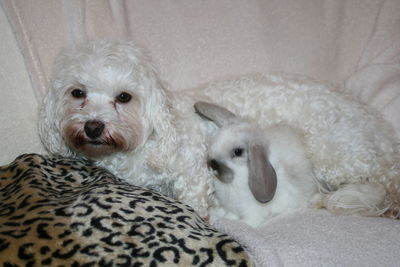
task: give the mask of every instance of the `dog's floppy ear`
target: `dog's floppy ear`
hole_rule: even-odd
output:
[[[61,105],[62,101],[60,101],[58,92],[55,88],[50,88],[50,90],[47,94],[43,100],[39,116],[38,127],[39,135],[42,142],[46,150],[52,154],[56,154],[69,157],[75,155],[69,148],[63,139],[59,123],[61,115],[60,113]]]
[[[194,104],[195,111],[200,115],[205,118],[210,120],[217,124],[217,126],[221,127],[233,121],[236,117],[233,113],[225,108],[215,104],[203,101],[199,101]]]
[[[274,169],[270,163],[266,154],[266,149],[261,145],[257,144],[249,147],[248,163],[249,177],[248,184],[252,193],[256,200],[262,203],[266,203],[273,199],[276,191],[277,183],[277,179],[276,174]]]

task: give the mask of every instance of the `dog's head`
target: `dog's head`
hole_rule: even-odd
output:
[[[98,41],[84,47],[64,52],[56,59],[55,70],[50,89],[43,104],[39,126],[40,135],[43,143],[51,153],[66,155],[77,153],[90,158],[97,158],[121,151],[131,151],[144,144],[153,130],[154,115],[164,106],[165,95],[162,86],[154,69],[145,55],[130,42],[118,42]]]

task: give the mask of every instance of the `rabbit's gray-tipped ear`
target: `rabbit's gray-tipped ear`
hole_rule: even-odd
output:
[[[221,127],[227,124],[236,118],[235,114],[225,108],[215,104],[207,102],[201,101],[194,103],[194,105],[195,111],[202,116],[212,121],[217,124],[217,126]]]
[[[256,200],[262,203],[266,203],[273,199],[276,191],[277,183],[277,179],[275,171],[268,159],[265,148],[261,145],[254,145],[249,148],[248,164],[249,174],[249,179],[248,183],[251,191]]]

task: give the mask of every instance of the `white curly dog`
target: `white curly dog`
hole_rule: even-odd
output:
[[[214,173],[207,168],[207,140],[219,130],[212,122],[205,121],[196,114],[193,106],[196,101],[203,100],[216,103],[229,109],[240,116],[251,118],[262,126],[283,122],[304,132],[304,140],[316,177],[327,182],[325,188],[336,190],[349,183],[356,184],[374,181],[385,187],[385,199],[376,205],[376,215],[389,208],[395,209],[399,205],[397,200],[399,169],[398,144],[392,129],[376,114],[363,105],[318,83],[302,77],[285,75],[253,76],[213,83],[197,90],[175,93],[166,90],[147,56],[131,42],[98,41],[82,47],[65,51],[56,60],[52,83],[42,107],[39,124],[39,131],[42,142],[50,153],[71,157],[82,157],[94,160],[97,164],[106,168],[129,183],[154,189],[178,199],[191,206],[203,217],[207,216],[207,210],[212,201]],[[353,211],[350,206],[345,213]]]

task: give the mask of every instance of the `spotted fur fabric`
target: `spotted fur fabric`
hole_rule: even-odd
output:
[[[191,208],[179,202],[154,192],[127,184],[116,178],[108,172],[84,161],[28,154],[20,156],[12,163],[0,168],[0,266],[253,266],[251,261],[241,245],[228,236],[215,230],[198,217]]]

